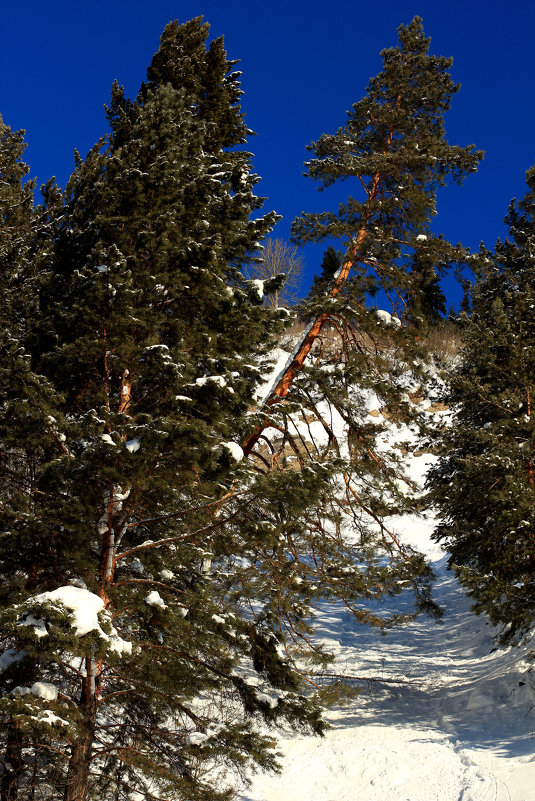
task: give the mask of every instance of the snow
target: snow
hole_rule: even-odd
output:
[[[390,313],[384,310],[378,309],[376,311],[376,316],[379,322],[383,323],[386,325],[390,325],[391,323],[391,318],[392,320]]]
[[[214,375],[212,376],[204,376],[196,379],[196,384],[199,386],[205,386],[209,381],[221,387],[227,386],[227,382],[224,376],[218,375]]]
[[[165,580],[172,580],[175,576],[175,575],[172,571],[167,568],[163,568],[160,572],[160,576]]]
[[[416,236],[416,241],[421,242],[427,241],[428,237],[426,235],[420,234]]]
[[[44,700],[49,700],[53,701],[57,700],[58,690],[56,686],[52,684],[45,682],[35,682],[31,688],[31,693],[37,697],[41,698]]]
[[[154,590],[149,593],[145,599],[145,603],[151,606],[159,607],[166,610],[167,606],[161,597],[158,591]]]
[[[103,442],[112,446],[115,446],[115,443],[110,435],[106,433],[101,436],[101,438]]]
[[[69,725],[68,721],[67,721],[53,713],[52,711],[47,709],[39,712],[35,718],[38,722],[43,723],[50,725],[58,724],[63,726],[67,726]]]
[[[135,438],[126,442],[126,448],[129,452],[133,453],[138,451],[140,448],[140,440],[139,438]]]
[[[124,654],[132,654],[132,642],[125,640],[118,636],[115,629],[113,629],[112,636],[110,639],[110,650],[115,653],[121,656]]]
[[[297,349],[296,347],[290,356],[286,350],[277,347],[272,354],[274,361],[272,368],[263,376],[262,383],[257,387],[255,395],[258,402],[261,403],[270,396],[270,394],[275,387],[293,358]]]
[[[380,410],[383,405],[374,391],[371,391],[368,395],[365,401],[364,406],[365,410],[369,413],[371,411]]]
[[[234,442],[228,441],[230,442],[223,442],[222,444],[224,448],[228,451],[233,459],[237,462],[241,462],[244,458],[244,454],[243,450],[240,445]]]
[[[48,634],[45,623],[42,619],[36,619],[33,615],[29,614],[21,621],[21,625],[26,626],[33,626],[35,635],[39,638],[49,635]]]
[[[283,755],[281,776],[257,774],[250,789],[240,796],[241,801],[332,801],[504,801],[533,801],[535,781],[533,742],[535,694],[530,669],[519,651],[492,651],[491,626],[470,614],[468,601],[453,575],[446,570],[446,559],[439,545],[432,543],[428,551],[438,578],[434,597],[446,609],[443,624],[422,618],[383,636],[369,629],[359,629],[340,605],[324,604],[319,620],[321,637],[329,642],[337,658],[332,670],[367,678],[362,695],[345,707],[336,707],[326,716],[331,727],[324,738],[284,736],[277,745]],[[434,520],[411,515],[398,530],[403,529],[415,545],[422,546],[432,531]]]
[[[187,740],[189,744],[194,745],[199,745],[203,743],[209,739],[207,734],[200,732],[194,732],[189,734]]]
[[[75,629],[75,636],[81,637],[91,632],[96,631],[99,637],[109,643],[109,649],[117,654],[132,653],[132,643],[121,638],[112,625],[110,635],[106,634],[101,627],[99,619],[99,614],[109,619],[109,615],[104,609],[104,602],[99,596],[82,587],[70,585],[65,585],[55,590],[39,594],[28,600],[33,602],[49,604],[59,609],[65,608],[69,613],[71,626]],[[44,620],[36,620],[31,615],[27,615],[20,621],[20,625],[33,625],[38,637],[48,635]]]
[[[381,323],[388,326],[392,326],[397,328],[401,327],[401,320],[396,316],[391,314],[385,310],[380,309],[376,309],[375,313],[379,323]]]
[[[470,602],[453,573],[447,569],[447,557],[440,544],[430,539],[437,522],[432,510],[389,518],[385,523],[405,541],[426,554],[436,576],[434,598],[445,612],[441,622],[422,616],[383,635],[369,626],[360,626],[340,602],[323,602],[317,615],[317,642],[326,643],[336,659],[328,671],[346,676],[347,685],[361,687],[360,695],[328,710],[326,718],[330,726],[323,738],[288,733],[279,738],[276,749],[283,754],[281,775],[255,773],[250,789],[242,789],[239,801],[464,801],[535,801],[535,779],[535,669],[528,657],[530,645],[514,649],[496,649],[491,622],[470,612]],[[407,481],[422,486],[427,472],[438,457],[420,450],[418,427],[383,422],[387,429],[379,435],[378,451],[386,451],[399,442],[408,443],[412,451],[403,459]],[[376,610],[410,612],[409,592],[383,601]],[[379,409],[379,398],[371,391],[364,399],[365,409]],[[441,423],[451,417],[451,411],[440,412]]]
[[[80,637],[94,630],[106,637],[100,626],[97,614],[104,609],[104,603],[101,598],[88,590],[68,585],[60,587],[55,590],[35,596],[35,601],[41,603],[61,604],[70,611],[72,623],[76,630],[76,636]]]
[[[264,296],[264,281],[259,279],[254,279],[249,282],[254,288],[257,292],[259,300],[262,300]]]

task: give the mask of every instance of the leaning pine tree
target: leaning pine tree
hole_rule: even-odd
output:
[[[306,700],[282,646],[275,610],[265,608],[255,620],[253,541],[271,549],[279,534],[264,519],[314,503],[318,493],[310,476],[294,478],[292,499],[280,491],[261,504],[239,448],[248,426],[248,414],[280,313],[263,307],[256,285],[243,280],[239,267],[250,260],[277,217],[256,215],[263,202],[253,192],[257,179],[250,171],[250,155],[242,149],[248,133],[240,108],[238,79],[219,39],[207,46],[208,26],[196,19],[182,26],[168,24],[139,95],[131,102],[115,84],[109,111],[111,134],[77,162],[61,204],[51,184],[39,216],[50,233],[45,260],[34,265],[39,281],[38,307],[30,309],[20,328],[32,362],[11,364],[13,392],[2,400],[2,472],[12,483],[2,491],[2,617],[1,703],[5,801],[34,798],[76,800],[106,798],[228,799],[232,793],[230,773],[243,772],[250,763],[273,767],[271,740],[257,733],[256,720],[282,720],[315,732],[322,729],[316,704]],[[30,368],[52,397],[38,392],[22,371]],[[20,235],[31,244],[31,227]],[[20,179],[13,190],[25,194]]]
[[[476,264],[476,281],[470,291],[472,313],[464,315],[462,364],[452,379],[452,394],[457,406],[454,424],[445,439],[446,454],[432,472],[431,489],[444,517],[435,537],[443,541],[451,554],[450,561],[474,602],[474,612],[487,614],[500,628],[498,638],[503,643],[515,643],[532,632],[535,622],[535,563],[534,540],[535,520],[535,320],[535,167],[527,172],[528,192],[519,203],[512,202],[506,219],[510,237],[497,243],[494,253],[483,250]]]
[[[306,164],[308,175],[326,188],[339,181],[351,181],[359,194],[349,196],[336,212],[303,215],[293,224],[293,238],[300,243],[336,238],[345,246],[346,254],[325,299],[319,298],[316,303],[302,310],[312,320],[291,363],[271,392],[271,403],[285,396],[326,321],[338,315],[342,321],[353,320],[360,331],[368,329],[373,316],[362,301],[363,296],[383,291],[397,314],[404,315],[411,296],[420,288],[419,271],[410,271],[414,253],[425,254],[427,269],[439,271],[449,263],[458,261],[467,255],[462,248],[452,246],[440,236],[431,234],[431,221],[436,212],[436,189],[452,180],[460,184],[467,175],[475,171],[483,154],[473,148],[450,145],[445,138],[443,116],[459,86],[454,84],[448,72],[453,59],[429,55],[430,39],[424,36],[421,18],[415,17],[411,24],[399,27],[399,46],[382,51],[383,71],[370,80],[366,96],[352,107],[345,125],[332,135],[326,134],[309,147],[316,157]]]
[[[402,543],[384,522],[385,515],[405,509],[411,499],[399,492],[400,464],[376,447],[381,429],[367,413],[366,402],[373,391],[381,407],[409,419],[412,413],[406,397],[407,376],[414,374],[417,355],[414,330],[409,324],[412,310],[423,305],[421,291],[446,264],[466,257],[465,251],[431,232],[438,188],[452,179],[457,183],[476,170],[482,155],[472,147],[451,146],[445,139],[443,117],[457,88],[448,72],[452,59],[431,56],[419,17],[399,29],[399,46],[383,51],[384,69],[370,81],[365,97],[350,110],[345,126],[333,135],[325,134],[310,147],[315,156],[307,165],[307,174],[325,187],[340,181],[352,182],[355,192],[334,212],[304,215],[295,221],[292,234],[297,242],[339,240],[346,252],[340,261],[334,248],[326,252],[322,273],[299,313],[309,322],[282,372],[275,378],[244,447],[264,472],[291,460],[304,471],[335,464],[338,476],[321,507],[298,536],[287,526],[291,578],[297,571],[302,594],[297,593],[293,606],[306,606],[316,591],[341,597],[359,621],[384,627],[393,621],[373,613],[375,600],[413,585],[419,607],[431,608],[428,590],[429,572],[421,555]],[[392,314],[373,307],[368,299],[379,294],[390,301]],[[426,282],[414,266],[417,260],[426,265]]]

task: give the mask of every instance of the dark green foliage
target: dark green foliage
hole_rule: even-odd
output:
[[[115,83],[108,112],[111,131],[76,166],[64,193],[47,183],[43,206],[32,211],[31,185],[23,185],[22,138],[2,128],[0,161],[9,191],[0,194],[7,234],[1,240],[0,263],[7,299],[0,365],[3,381],[0,432],[2,589],[1,744],[9,767],[2,786],[8,800],[47,799],[126,801],[134,791],[147,797],[222,801],[231,797],[233,777],[253,764],[273,768],[272,741],[257,728],[286,722],[303,731],[323,732],[318,703],[304,692],[303,670],[328,663],[330,656],[311,642],[313,606],[323,598],[341,597],[359,621],[385,627],[407,617],[386,618],[375,611],[376,601],[412,586],[419,607],[429,607],[430,572],[421,555],[401,545],[382,523],[382,514],[406,508],[398,483],[398,464],[375,453],[376,428],[362,411],[370,387],[392,413],[407,414],[402,392],[407,353],[413,359],[408,330],[367,308],[365,298],[383,288],[402,304],[413,298],[418,256],[434,269],[459,253],[428,233],[436,186],[474,170],[480,155],[444,142],[441,116],[455,88],[446,72],[450,61],[429,56],[419,19],[400,29],[400,47],[383,53],[385,67],[338,135],[320,139],[308,172],[325,183],[353,176],[366,186],[362,202],[350,198],[338,214],[303,218],[294,228],[299,239],[338,236],[348,248],[355,274],[325,312],[325,299],[313,292],[302,308],[330,319],[342,344],[322,365],[303,368],[287,400],[271,417],[281,441],[266,439],[267,456],[260,454],[254,467],[240,460],[239,442],[267,417],[255,398],[283,314],[263,306],[255,286],[243,278],[242,268],[255,261],[258,244],[278,219],[274,213],[258,216],[263,201],[253,193],[258,178],[251,173],[238,77],[220,39],[207,45],[208,28],[200,19],[168,25],[138,96],[131,101]],[[293,419],[313,413],[325,436],[323,443],[291,435]],[[328,250],[319,281],[331,286],[341,262]],[[348,449],[332,431],[333,419],[348,432]]]
[[[3,528],[21,526],[21,515],[31,516],[36,497],[38,472],[42,464],[57,455],[62,448],[56,437],[54,421],[58,403],[47,380],[32,369],[30,350],[32,329],[37,311],[38,270],[46,259],[48,240],[43,233],[43,221],[34,209],[33,195],[34,183],[25,179],[29,169],[21,159],[25,148],[22,131],[14,133],[0,120],[0,275],[2,298],[0,336],[0,484],[2,488],[1,505]],[[16,568],[23,568],[30,572],[36,555],[30,552],[33,535],[29,533],[27,541],[28,549],[18,548],[16,543],[4,541],[2,549],[3,568],[2,596],[8,598],[23,576]]]
[[[435,268],[433,256],[422,251],[416,251],[411,266],[411,275],[413,286],[411,293],[407,299],[407,309],[410,322],[420,332],[425,332],[432,326],[436,325],[446,314],[446,298],[440,284],[439,276]]]
[[[533,310],[535,306],[535,172],[533,168],[527,172],[528,192],[520,202],[511,204],[506,221],[509,226],[509,239],[498,241],[494,254],[482,249],[476,264],[476,280],[470,292],[472,314],[465,316],[462,335],[465,343],[462,365],[452,379],[452,391],[458,407],[454,425],[445,440],[446,455],[432,473],[433,496],[444,514],[444,523],[437,529],[436,538],[444,541],[451,554],[450,562],[456,569],[474,601],[474,611],[487,613],[500,628],[500,641],[514,643],[532,631],[535,619],[534,579],[535,565],[533,532],[535,527],[534,445],[535,329]]]
[[[340,268],[342,263],[342,255],[331,245],[324,253],[321,265],[321,272],[314,276],[312,285],[310,290],[309,297],[319,297],[324,298],[329,289],[332,284],[335,275]]]
[[[436,212],[436,192],[449,181],[459,183],[476,169],[483,155],[472,146],[461,147],[447,143],[443,118],[457,89],[449,74],[451,59],[428,54],[430,41],[424,34],[421,19],[416,16],[412,22],[398,29],[399,45],[382,52],[383,70],[369,82],[366,95],[347,114],[347,123],[334,134],[324,134],[309,147],[315,157],[306,164],[308,175],[325,187],[345,180],[351,193],[335,212],[303,215],[294,222],[293,235],[298,242],[338,239],[346,249],[336,280],[320,277],[317,281],[328,297],[313,289],[300,308],[300,315],[321,322],[320,342],[328,363],[302,372],[292,387],[292,393],[317,400],[318,391],[334,405],[348,425],[354,448],[355,474],[370,476],[366,481],[365,505],[374,514],[386,514],[388,507],[383,498],[391,499],[394,507],[401,508],[404,502],[395,490],[398,466],[374,457],[377,428],[363,421],[363,401],[371,388],[391,415],[406,417],[412,413],[404,400],[404,373],[417,371],[424,357],[420,331],[444,312],[444,300],[437,278],[449,264],[467,259],[465,250],[430,232],[432,219]],[[326,347],[329,332],[342,341],[338,349]],[[334,268],[335,252],[327,250],[326,259],[326,272]],[[371,308],[373,301],[390,309],[393,315]],[[335,371],[329,361],[337,363]]]
[[[33,258],[37,304],[16,313],[32,356],[21,355],[27,373],[4,401],[1,436],[4,474],[17,475],[9,494],[3,493],[2,563],[6,591],[2,612],[4,647],[16,659],[2,674],[2,719],[8,722],[5,748],[17,770],[18,798],[29,798],[37,781],[42,799],[125,798],[133,791],[187,799],[227,799],[233,773],[252,763],[273,767],[272,741],[257,732],[257,721],[286,720],[307,730],[322,731],[318,706],[305,698],[293,667],[285,655],[276,616],[264,609],[261,621],[250,606],[258,587],[271,599],[273,590],[262,575],[254,542],[265,515],[280,498],[255,506],[258,489],[247,466],[239,465],[239,445],[249,425],[248,414],[281,314],[266,308],[240,272],[278,217],[257,215],[262,203],[253,190],[258,178],[250,173],[250,155],[239,147],[248,133],[237,101],[242,92],[220,40],[206,46],[207,28],[199,18],[183,26],[169,24],[139,96],[130,102],[115,84],[108,114],[113,132],[77,161],[63,198],[50,183],[45,189],[45,206],[21,222],[20,263],[41,229],[50,231],[40,260]],[[100,603],[99,626],[77,635],[69,599],[73,593],[86,606]],[[17,147],[12,147],[19,194],[24,167]],[[8,241],[4,262],[8,281],[17,282]],[[60,690],[57,699],[39,696],[39,681]],[[304,487],[287,512],[309,504]],[[25,270],[19,285],[29,292],[34,276]],[[21,659],[28,684],[19,685]],[[214,757],[221,773],[209,776]]]
[[[375,599],[412,585],[418,607],[434,611],[429,596],[430,573],[422,556],[403,546],[382,522],[386,515],[406,511],[413,501],[399,490],[402,471],[398,458],[383,453],[377,443],[383,428],[367,413],[366,402],[373,391],[386,415],[407,421],[414,415],[406,396],[407,383],[424,363],[411,321],[418,309],[431,319],[443,308],[435,273],[448,263],[466,257],[464,250],[431,233],[431,222],[436,210],[436,191],[450,180],[460,184],[466,175],[476,170],[482,154],[469,147],[450,146],[445,137],[443,117],[457,88],[448,72],[452,60],[432,55],[419,18],[399,28],[399,46],[383,51],[383,72],[370,80],[366,96],[352,107],[345,125],[334,134],[325,134],[309,147],[315,157],[307,163],[307,174],[325,187],[345,180],[353,191],[336,211],[302,215],[293,225],[293,238],[298,242],[339,239],[347,252],[341,261],[333,247],[326,252],[321,273],[298,313],[310,322],[295,352],[312,355],[307,361],[296,356],[285,375],[292,374],[287,391],[274,391],[269,404],[270,419],[284,435],[277,454],[284,454],[284,443],[293,443],[294,452],[303,446],[293,434],[289,416],[297,412],[321,425],[328,444],[312,444],[308,456],[325,464],[336,460],[345,483],[322,504],[325,520],[318,519],[316,537],[333,527],[339,536],[335,547],[317,546],[319,552],[326,554],[324,584],[328,592],[343,596],[360,621],[386,625],[372,610]],[[395,315],[371,307],[370,297],[389,305]],[[346,428],[348,449],[340,440],[340,423]],[[367,566],[360,573],[351,568],[355,563]],[[310,331],[315,331],[314,345],[307,351],[311,340]],[[334,564],[344,565],[337,574]]]
[[[0,275],[2,298],[2,313],[1,340],[4,345],[7,338],[14,335],[20,316],[21,303],[20,292],[31,268],[32,256],[33,182],[25,180],[30,168],[21,160],[26,146],[23,139],[24,131],[12,132],[0,116]]]
[[[342,180],[351,182],[359,194],[349,196],[337,211],[302,215],[293,225],[293,237],[300,242],[339,238],[347,251],[345,258],[353,264],[353,275],[344,294],[344,304],[349,293],[355,293],[357,306],[363,294],[383,290],[399,314],[403,314],[408,297],[415,303],[415,294],[420,290],[418,265],[425,261],[426,269],[464,257],[464,251],[431,234],[430,223],[436,212],[436,191],[450,180],[460,184],[466,175],[476,170],[483,153],[472,148],[450,145],[445,138],[443,116],[459,87],[453,83],[448,71],[453,60],[428,54],[430,40],[424,36],[421,18],[415,17],[411,24],[398,28],[399,46],[382,51],[383,71],[369,82],[367,94],[347,113],[347,123],[334,134],[325,134],[309,147],[315,157],[306,164],[308,175],[325,187]],[[410,267],[415,253],[419,253],[414,274]]]

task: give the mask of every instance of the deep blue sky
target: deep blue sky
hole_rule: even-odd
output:
[[[434,53],[454,57],[453,78],[462,85],[445,120],[449,141],[461,145],[474,143],[487,154],[478,174],[461,186],[442,190],[435,230],[476,249],[480,240],[491,246],[504,231],[502,221],[511,197],[525,194],[524,171],[535,162],[535,62],[533,55],[535,4],[530,0],[418,0],[344,1],[294,0],[248,3],[231,0],[92,0],[50,0],[46,3],[29,0],[13,3],[3,0],[0,25],[0,114],[13,129],[26,128],[27,159],[40,184],[54,174],[63,186],[72,168],[74,147],[84,154],[107,129],[102,106],[108,99],[113,78],[117,78],[131,96],[137,92],[165,24],[172,19],[183,21],[202,14],[211,24],[211,36],[224,35],[229,58],[241,59],[247,124],[259,134],[248,143],[255,156],[255,169],[262,177],[258,192],[268,197],[267,205],[285,216],[274,235],[287,239],[292,219],[302,211],[320,210],[333,204],[328,192],[320,194],[312,181],[302,176],[305,146],[324,132],[334,132],[345,120],[345,111],[364,94],[368,79],[381,69],[380,49],[396,44],[396,28],[420,14]],[[304,249],[309,279],[319,266],[323,247]],[[447,286],[451,301],[459,298],[451,281]]]

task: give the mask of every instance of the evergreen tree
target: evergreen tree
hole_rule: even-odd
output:
[[[0,121],[0,277],[2,288],[2,323],[0,335],[0,459],[1,569],[3,581],[0,590],[0,608],[5,611],[22,592],[32,592],[40,565],[39,554],[35,552],[35,518],[39,495],[38,478],[43,465],[60,455],[65,447],[58,434],[55,416],[59,401],[47,378],[33,371],[31,360],[32,329],[38,310],[38,271],[45,265],[50,252],[50,241],[46,216],[34,209],[33,182],[25,180],[30,168],[21,160],[25,147],[23,131],[13,132]],[[24,737],[20,719],[4,685],[2,703],[3,709],[2,750],[4,754],[4,767],[0,781],[0,796],[4,801],[18,797],[20,775],[24,768]],[[18,646],[7,630],[3,630],[0,642],[5,649],[0,662],[0,682],[7,681],[8,689],[15,678],[32,683],[36,678],[37,658],[32,652]],[[51,184],[49,194],[51,199],[55,192]]]
[[[452,59],[429,55],[430,40],[424,35],[421,18],[415,17],[411,24],[398,28],[399,46],[382,51],[383,71],[370,80],[366,96],[352,107],[346,123],[336,134],[325,134],[308,148],[316,155],[306,166],[308,175],[325,187],[339,180],[354,180],[361,193],[361,197],[350,195],[336,213],[304,214],[294,223],[293,236],[300,242],[338,238],[347,248],[341,280],[345,282],[352,268],[351,284],[368,281],[366,289],[383,290],[401,314],[404,309],[404,299],[411,288],[411,260],[415,254],[431,263],[458,260],[465,253],[430,232],[431,219],[436,213],[436,190],[450,179],[460,184],[466,175],[476,170],[483,153],[472,148],[450,145],[445,138],[443,116],[459,86],[454,84],[448,72]]]
[[[251,760],[268,767],[274,763],[269,740],[257,733],[257,719],[322,731],[317,705],[303,694],[301,650],[311,651],[311,608],[321,597],[342,597],[359,620],[384,627],[393,622],[374,612],[373,602],[411,582],[422,604],[428,603],[429,573],[420,555],[398,544],[380,519],[391,498],[398,503],[397,475],[376,452],[370,424],[362,417],[362,388],[372,386],[386,403],[401,404],[394,381],[384,375],[391,359],[373,360],[354,330],[370,335],[375,353],[405,341],[405,332],[380,320],[362,301],[376,287],[396,291],[402,302],[410,291],[402,252],[426,248],[447,260],[455,255],[428,234],[434,187],[475,168],[479,155],[444,143],[441,117],[455,88],[446,72],[449,62],[429,56],[419,20],[400,30],[400,48],[385,52],[385,71],[369,87],[370,118],[359,130],[355,116],[353,152],[345,146],[367,188],[363,203],[349,202],[350,217],[337,230],[351,249],[331,287],[328,313],[323,299],[311,299],[305,307],[317,323],[333,320],[343,335],[343,360],[316,370],[302,369],[305,354],[301,346],[277,397],[284,397],[297,374],[288,402],[250,414],[278,315],[262,305],[256,284],[243,280],[241,271],[277,218],[273,214],[250,219],[261,208],[244,143],[248,132],[239,107],[239,81],[219,39],[207,48],[207,27],[199,20],[167,26],[145,83],[133,102],[114,84],[108,115],[112,133],[77,163],[61,204],[51,183],[39,218],[46,242],[39,268],[39,306],[24,324],[41,395],[32,402],[45,445],[32,473],[31,504],[23,510],[6,498],[2,550],[11,594],[2,607],[4,642],[1,711],[6,722],[5,759],[10,765],[9,801],[35,796],[68,801],[129,796],[217,799],[230,797],[228,772],[243,770]],[[292,431],[292,414],[314,413],[329,442],[310,451]],[[34,447],[35,423],[24,433],[27,405],[11,406],[10,428],[21,432],[16,448]],[[256,443],[271,423],[283,444],[266,435],[267,456],[256,451],[254,472],[240,456],[252,449],[251,425]],[[339,442],[320,406],[326,400],[347,426],[348,449]],[[289,460],[284,445],[291,447],[299,470],[269,470]],[[295,230],[311,229],[308,217]],[[355,281],[346,281],[354,264]]]
[[[410,24],[398,28],[399,46],[382,51],[383,70],[369,82],[367,93],[348,113],[347,123],[334,134],[325,134],[308,148],[316,155],[306,166],[308,175],[326,188],[337,181],[353,181],[361,196],[350,195],[336,213],[304,214],[294,222],[292,231],[295,242],[321,241],[331,238],[339,239],[347,249],[344,260],[326,300],[318,296],[304,306],[301,312],[311,320],[290,364],[272,390],[270,404],[286,395],[326,321],[337,316],[362,332],[369,332],[376,326],[376,318],[362,299],[383,292],[396,314],[404,316],[408,297],[414,298],[419,289],[418,270],[410,271],[415,255],[437,265],[460,261],[467,256],[463,248],[452,246],[440,236],[432,235],[430,228],[432,218],[436,213],[436,191],[449,180],[461,183],[467,174],[475,171],[483,155],[472,146],[462,147],[449,144],[445,138],[443,117],[460,86],[454,84],[448,72],[453,59],[429,55],[430,38],[425,37],[421,19],[416,16]],[[248,449],[254,445],[257,431],[247,443]]]
[[[337,181],[352,181],[361,195],[349,197],[336,211],[302,215],[292,226],[296,242],[340,240],[347,251],[339,266],[334,252],[326,251],[323,274],[298,312],[309,321],[286,366],[269,389],[256,428],[246,440],[245,450],[257,455],[258,461],[279,463],[289,448],[307,464],[336,464],[344,482],[333,483],[307,541],[301,540],[295,550],[302,561],[314,564],[316,551],[322,554],[320,577],[322,591],[343,597],[360,621],[384,626],[387,622],[374,614],[372,601],[412,584],[418,607],[433,610],[429,595],[430,574],[421,555],[403,544],[384,522],[385,515],[407,509],[411,501],[399,491],[400,462],[381,453],[376,444],[381,430],[367,414],[366,402],[372,390],[388,414],[411,420],[412,411],[406,400],[406,377],[414,374],[423,357],[414,340],[414,330],[401,322],[408,316],[407,299],[420,297],[423,286],[416,264],[436,265],[465,258],[465,251],[430,233],[438,188],[450,180],[459,183],[476,168],[483,155],[472,147],[451,146],[445,139],[443,117],[457,88],[448,72],[452,59],[432,56],[419,17],[399,29],[399,46],[383,51],[383,71],[370,81],[366,96],[352,107],[346,125],[333,135],[325,134],[310,147],[315,157],[307,163],[307,174],[326,188]],[[307,421],[313,442],[307,455],[295,425],[295,414]],[[373,307],[368,300],[379,296],[387,299],[394,314]],[[339,535],[332,547],[327,532],[334,530]],[[322,432],[328,441],[322,443],[312,432]],[[266,439],[271,442],[271,453],[262,452]],[[353,565],[367,566],[356,575]],[[313,534],[318,532],[321,543],[316,546]]]
[[[31,248],[33,213],[33,182],[24,180],[30,169],[22,159],[25,148],[24,131],[12,132],[0,116],[0,173],[1,177],[0,192],[0,276],[3,300],[1,333],[3,345],[14,332],[20,318],[17,312],[17,304],[19,296],[19,286],[23,284],[23,277],[31,268]]]
[[[325,297],[334,280],[335,276],[342,264],[342,256],[331,244],[324,253],[320,267],[321,272],[313,277],[313,281],[308,298],[317,297]]]
[[[426,332],[430,326],[436,325],[446,314],[446,298],[440,284],[440,280],[434,265],[434,259],[423,252],[414,252],[411,268],[411,275],[413,287],[407,299],[407,309],[409,322],[420,332]]]
[[[250,154],[240,149],[248,133],[239,104],[239,81],[219,39],[207,46],[208,27],[198,18],[183,26],[170,23],[138,96],[131,102],[115,84],[109,111],[111,137],[96,144],[85,159],[78,157],[60,209],[51,183],[40,216],[50,224],[52,248],[39,271],[39,307],[31,324],[32,369],[52,391],[55,408],[35,399],[36,414],[49,446],[32,473],[31,503],[23,510],[4,495],[7,513],[2,545],[10,592],[2,608],[4,643],[1,708],[4,721],[16,721],[16,737],[6,737],[4,758],[13,766],[8,798],[32,798],[37,785],[42,799],[127,798],[134,791],[148,798],[221,799],[230,797],[231,775],[253,761],[266,768],[274,765],[270,739],[257,733],[256,720],[283,721],[321,732],[318,708],[304,698],[300,682],[283,652],[275,611],[260,600],[261,616],[250,610],[256,583],[271,600],[274,592],[254,561],[253,537],[269,550],[279,535],[265,520],[317,499],[310,475],[294,479],[294,501],[275,491],[262,503],[239,448],[279,314],[263,307],[256,286],[244,280],[238,268],[253,258],[258,243],[277,219],[274,214],[250,218],[263,204],[253,191],[258,178],[250,173]],[[28,412],[19,404],[5,420],[21,429]],[[36,426],[31,420],[19,448],[33,444]]]
[[[535,524],[534,449],[535,331],[533,312],[535,302],[535,168],[527,172],[528,192],[519,203],[512,202],[506,221],[509,227],[509,239],[497,242],[494,254],[482,249],[476,265],[476,280],[470,291],[471,315],[465,315],[462,335],[464,343],[462,365],[452,379],[452,395],[458,406],[454,423],[445,440],[446,453],[432,473],[431,488],[445,519],[434,534],[450,551],[450,563],[456,570],[474,602],[474,612],[488,614],[492,622],[500,626],[499,641],[514,643],[532,631],[535,619],[533,533]]]

